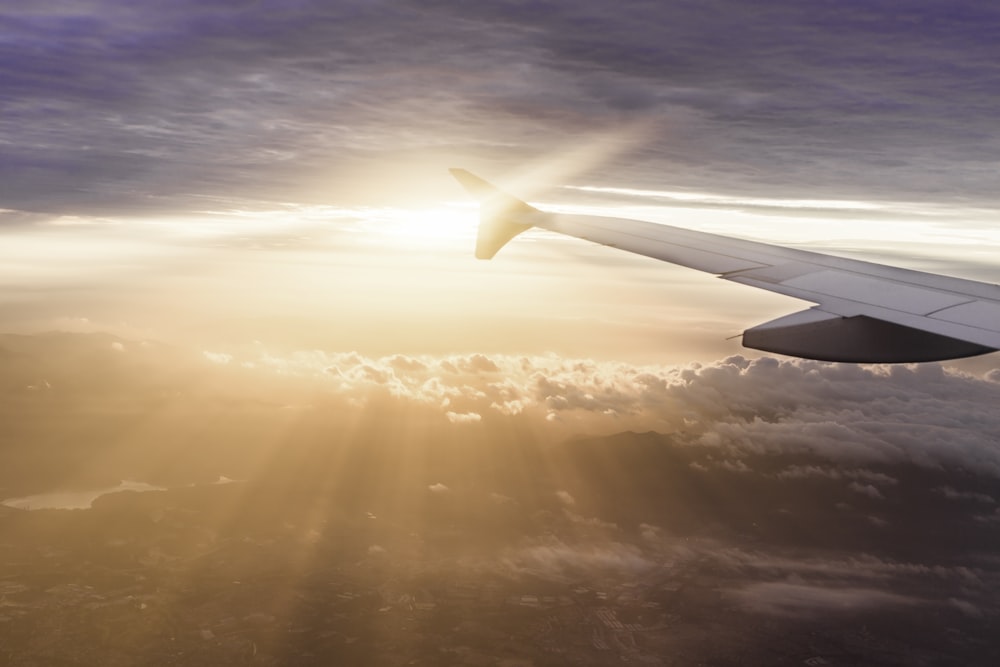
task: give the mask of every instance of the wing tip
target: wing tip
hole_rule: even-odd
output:
[[[489,198],[497,192],[496,188],[483,179],[462,168],[449,168],[449,172],[468,193],[480,201]]]
[[[475,258],[486,260],[493,258],[505,244],[519,234],[533,226],[528,222],[521,222],[516,219],[527,214],[537,214],[538,211],[526,203],[498,189],[490,183],[466,170],[459,168],[450,168],[449,172],[469,194],[480,202],[480,221],[475,252]]]

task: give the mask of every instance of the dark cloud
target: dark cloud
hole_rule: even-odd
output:
[[[992,202],[997,151],[996,126],[1000,11],[983,3],[803,3],[781,0],[749,4],[732,0],[691,3],[360,1],[119,3],[92,0],[0,9],[0,81],[1,199],[7,208],[48,212],[200,209],[201,195],[280,200],[342,200],[384,196],[385,184],[368,184],[373,173],[401,175],[446,187],[439,167],[454,159],[508,169],[544,153],[633,122],[650,124],[642,142],[618,161],[600,165],[600,181],[639,186],[663,184],[731,192]]]
[[[886,474],[864,469],[849,469],[808,465],[792,465],[778,473],[777,477],[783,479],[800,479],[814,477],[833,479],[837,480],[842,479],[861,480],[875,485],[884,484],[894,485],[899,481]]]
[[[833,588],[786,582],[768,582],[751,585],[737,594],[739,601],[754,611],[783,615],[796,615],[804,613],[822,613],[839,612],[850,613],[869,608],[915,604],[917,600],[875,589],[857,588]]]
[[[946,565],[894,560],[863,553],[855,554],[795,555],[756,551],[700,539],[689,542],[688,551],[680,549],[668,540],[663,541],[665,548],[672,550],[674,558],[681,561],[706,558],[727,571],[739,574],[744,577],[798,585],[820,586],[835,589],[873,589],[886,582],[905,580],[923,580],[960,586],[969,592],[986,590],[990,585],[984,581],[984,570],[963,565]]]
[[[885,498],[879,490],[874,486],[870,484],[861,484],[857,482],[851,482],[848,486],[849,489],[854,492],[875,500],[884,500]]]
[[[987,494],[977,492],[961,491],[949,486],[945,486],[934,489],[936,492],[940,493],[946,498],[953,500],[972,500],[980,503],[995,504],[996,500],[991,496]]]

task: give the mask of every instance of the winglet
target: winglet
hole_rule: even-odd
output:
[[[463,169],[452,168],[450,172],[468,193],[480,201],[480,223],[478,229],[475,256],[480,259],[490,259],[509,241],[532,226],[530,219],[532,215],[540,213],[537,209],[518,199],[500,190],[486,181]]]

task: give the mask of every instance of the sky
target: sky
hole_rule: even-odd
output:
[[[340,1],[115,3],[96,0],[0,7],[0,329],[7,331],[103,331],[232,353],[261,344],[289,353],[309,349],[368,354],[548,354],[646,364],[708,362],[738,353],[741,330],[801,308],[797,301],[541,232],[525,234],[489,263],[471,259],[476,210],[446,168],[466,167],[545,209],[640,218],[996,282],[995,186],[1000,144],[994,133],[1000,90],[1000,10],[972,2],[556,2]],[[996,365],[988,356],[975,370],[986,373]]]

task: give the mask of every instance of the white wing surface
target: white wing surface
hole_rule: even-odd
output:
[[[482,204],[476,256],[487,260],[517,234],[534,226],[710,273],[728,280],[812,302],[816,306],[748,329],[743,333],[743,344],[751,348],[812,359],[866,363],[931,361],[984,354],[1000,349],[1000,286],[888,266],[636,220],[542,212],[503,192],[467,171],[453,168],[452,175]]]

